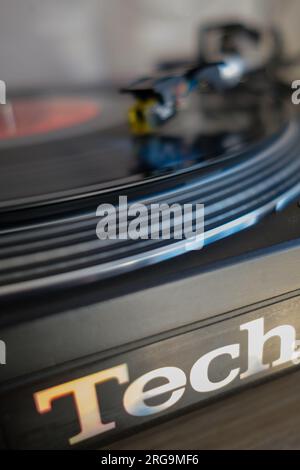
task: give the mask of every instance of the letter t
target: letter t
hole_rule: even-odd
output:
[[[101,415],[96,390],[96,385],[112,379],[117,379],[120,385],[129,382],[128,366],[124,364],[75,380],[38,392],[34,394],[34,398],[38,412],[42,414],[51,411],[53,401],[68,395],[72,395],[75,402],[77,413],[81,428],[81,432],[69,439],[69,443],[73,445],[100,434],[115,428],[115,422],[104,424],[101,419]]]

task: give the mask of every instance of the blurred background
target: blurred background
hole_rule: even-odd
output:
[[[0,0],[0,78],[6,81],[9,88],[20,87],[86,85],[131,79],[137,75],[149,72],[158,61],[180,57],[192,58],[197,50],[198,27],[209,19],[242,19],[256,21],[262,24],[275,24],[283,31],[286,51],[291,55],[297,52],[300,37],[298,21],[300,10],[300,0],[123,0]]]

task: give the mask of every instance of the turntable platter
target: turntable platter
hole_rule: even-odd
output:
[[[252,226],[272,211],[281,209],[300,194],[300,171],[299,148],[300,122],[295,118],[288,118],[284,108],[259,97],[259,104],[253,95],[249,101],[238,96],[215,101],[215,97],[206,96],[199,102],[195,99],[190,109],[180,115],[154,135],[133,138],[129,133],[124,118],[128,102],[110,99],[106,101],[97,94],[93,102],[99,103],[96,117],[83,102],[83,109],[89,110],[81,121],[74,117],[63,120],[62,129],[47,128],[45,132],[2,140],[0,148],[1,169],[0,182],[1,194],[0,297],[46,289],[80,285],[114,276],[175,257],[197,248],[198,241],[193,239],[171,240],[106,240],[104,244],[96,236],[97,217],[96,210],[101,202],[112,203],[125,194],[130,202],[138,200],[146,206],[163,201],[172,204],[200,203],[205,205],[204,244],[207,245]]]

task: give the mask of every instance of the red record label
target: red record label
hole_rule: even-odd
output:
[[[65,97],[63,98],[55,98],[17,99],[5,105],[0,106],[0,140],[11,139],[49,133],[85,123],[95,118],[99,115],[99,105],[91,99]]]

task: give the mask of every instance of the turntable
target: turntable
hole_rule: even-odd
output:
[[[151,78],[125,88],[141,101],[132,109],[132,97],[112,90],[95,89],[80,93],[44,92],[11,96],[9,104],[0,109],[0,234],[0,276],[1,321],[0,336],[7,348],[7,364],[0,368],[2,447],[17,448],[46,448],[93,447],[146,424],[295,366],[298,360],[297,341],[300,278],[298,273],[300,221],[298,202],[300,192],[300,121],[287,89],[276,77],[275,34],[270,32],[264,35],[235,23],[222,28],[221,58],[210,47],[210,38],[221,26],[214,25],[206,30],[200,65],[162,69]],[[201,203],[205,206],[204,248],[199,251],[194,239],[99,240],[96,235],[97,207],[102,203],[116,205],[120,195],[145,206],[162,202],[170,204]],[[127,109],[134,118],[133,135],[126,121]],[[281,343],[266,347],[267,339],[278,336]],[[183,82],[193,85],[187,94]],[[202,382],[195,374],[202,374]]]

